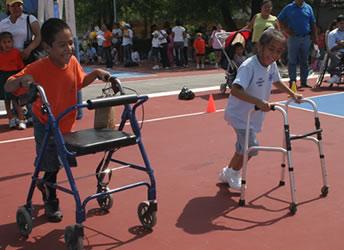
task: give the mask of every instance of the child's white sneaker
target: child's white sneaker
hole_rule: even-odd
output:
[[[205,68],[204,64],[201,64],[201,68],[204,69]]]
[[[233,170],[232,168],[224,167],[221,172],[220,171],[219,178],[220,182],[224,183],[228,183],[228,184],[232,189],[239,190],[241,189],[241,178],[240,171]]]
[[[26,124],[24,120],[19,120],[18,127],[19,130],[23,130],[26,129]]]
[[[17,126],[17,122],[16,118],[13,118],[9,120],[9,128],[15,128]]]
[[[196,69],[200,69],[200,65],[198,63],[196,66]]]

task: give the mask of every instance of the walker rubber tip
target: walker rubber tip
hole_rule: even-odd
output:
[[[212,94],[210,94],[209,97],[206,111],[207,113],[211,113],[216,112],[216,109],[214,100]]]

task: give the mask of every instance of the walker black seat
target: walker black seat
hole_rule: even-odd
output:
[[[125,132],[107,128],[101,129],[95,129],[92,128],[83,130],[64,134],[64,138],[66,146],[69,151],[75,152],[77,156],[95,153],[103,151],[107,151],[111,149],[128,146],[136,144],[136,136]]]

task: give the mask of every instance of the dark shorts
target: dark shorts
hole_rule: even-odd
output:
[[[14,97],[11,93],[7,92],[4,90],[4,86],[8,78],[13,75],[17,73],[19,71],[0,71],[0,100],[10,100],[14,98]]]
[[[204,53],[200,54],[202,53],[197,53],[196,56],[201,57],[206,55]]]
[[[50,172],[55,172],[59,170],[62,166],[62,162],[59,157],[57,151],[57,147],[55,143],[53,135],[51,135],[48,140],[48,144],[44,153],[43,152],[43,156],[41,164],[41,171]],[[42,145],[45,133],[45,125],[43,124],[33,115],[33,120],[34,134],[36,145],[36,152],[37,156],[35,157],[38,157],[41,146]],[[68,161],[70,166],[77,166],[76,158],[74,157],[68,157]]]

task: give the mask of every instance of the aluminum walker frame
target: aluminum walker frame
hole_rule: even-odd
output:
[[[314,115],[315,125],[315,130],[299,135],[291,135],[288,120],[288,107],[291,102],[296,102],[292,99],[289,99],[286,103],[285,108],[277,105],[272,105],[270,110],[278,110],[282,114],[284,123],[284,135],[283,146],[279,147],[259,146],[254,146],[248,147],[248,143],[250,123],[252,113],[260,110],[256,107],[249,112],[247,120],[244,151],[243,160],[242,176],[239,205],[244,207],[245,203],[246,180],[248,157],[249,153],[254,150],[259,151],[266,151],[281,152],[283,155],[281,166],[281,176],[279,186],[285,186],[285,173],[286,161],[287,163],[290,182],[291,202],[289,206],[290,213],[293,215],[297,212],[296,192],[293,163],[291,155],[291,148],[292,150],[291,142],[294,140],[303,139],[312,141],[317,144],[319,152],[322,173],[323,185],[321,189],[321,196],[326,197],[329,190],[327,179],[327,174],[323,150],[322,139],[322,132],[316,104],[311,99],[304,99],[300,100],[300,103],[309,103],[312,107]]]

